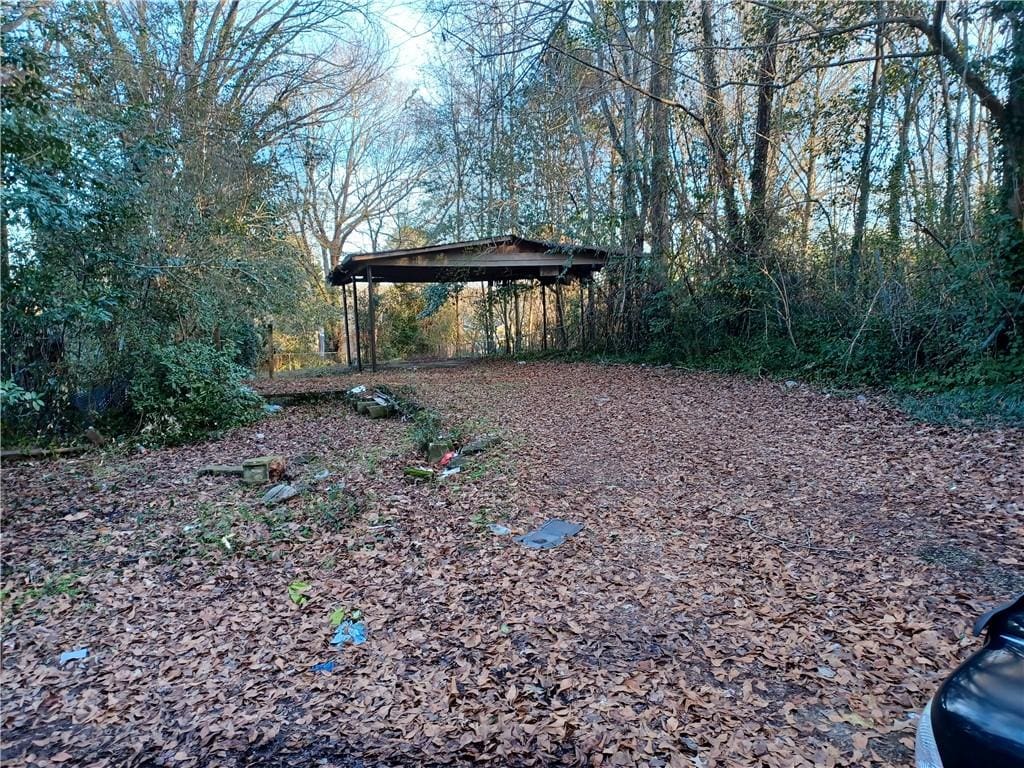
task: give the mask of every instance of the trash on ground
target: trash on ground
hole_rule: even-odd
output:
[[[312,666],[312,672],[327,673],[333,672],[336,666],[336,662],[332,660],[325,662],[317,663]]]
[[[236,475],[240,476],[244,475],[244,468],[240,465],[225,465],[214,464],[201,467],[198,471],[198,476],[215,475]]]
[[[503,525],[497,523],[493,523],[488,526],[490,531],[494,534],[500,536],[505,536],[511,534],[511,529]]]
[[[460,455],[469,455],[482,452],[489,448],[500,441],[500,437],[496,435],[486,435],[475,439],[460,449]]]
[[[364,385],[358,385],[348,390],[348,394],[353,395],[361,395],[367,391],[367,387]]]
[[[417,479],[433,479],[434,475],[434,470],[423,467],[406,467],[403,471],[405,475]]]
[[[350,641],[356,645],[360,645],[366,641],[366,628],[364,622],[360,621],[344,620],[338,627],[331,641],[332,645],[344,645]]]
[[[440,462],[449,451],[449,444],[446,442],[432,442],[428,443],[427,452],[427,461],[432,464]]]
[[[81,660],[88,657],[88,648],[80,648],[78,649],[64,652],[60,655],[59,662],[62,665],[70,661]]]
[[[323,469],[315,474],[312,478],[316,481],[327,479],[331,475],[331,471],[328,469]]]
[[[280,412],[284,409],[281,405],[268,403],[263,406],[264,412],[268,414],[275,414]]]
[[[285,483],[280,483],[269,489],[264,495],[262,499],[262,503],[267,506],[273,506],[284,502],[298,495],[300,491],[296,486]]]
[[[539,528],[515,539],[518,542],[529,548],[538,549],[552,548],[561,544],[569,537],[574,535],[584,528],[582,524],[571,523],[560,519],[550,519]]]
[[[439,463],[443,467],[447,466],[458,454],[454,451],[449,450],[441,459]]]
[[[461,472],[461,467],[453,467],[455,468],[450,468],[443,471],[438,475],[438,480],[443,480],[448,478]]]
[[[260,484],[270,481],[277,481],[284,475],[286,464],[285,457],[278,455],[266,455],[245,460],[242,464],[243,472],[243,482],[253,484]]]

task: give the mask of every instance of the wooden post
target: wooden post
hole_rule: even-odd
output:
[[[486,304],[487,331],[486,338],[487,354],[493,354],[495,345],[495,340],[493,316],[493,302],[492,281],[487,281]]]
[[[513,293],[512,294],[514,305],[515,333],[514,346],[514,350],[517,355],[521,353],[521,323],[520,298],[517,283],[513,280],[511,283]]]
[[[372,272],[372,268],[367,265],[368,299],[369,333],[371,364],[371,372],[377,372],[376,347],[375,322],[374,290]]]
[[[358,307],[358,286],[355,278],[353,277],[352,286],[353,284],[353,309],[355,328],[355,346],[358,372],[362,372],[363,368],[361,354],[361,346],[360,327]]]
[[[341,292],[343,301],[344,327],[345,331],[346,351],[347,363],[350,367],[352,364],[352,359],[350,339],[349,317],[347,303],[347,292],[343,287]]]
[[[579,348],[582,349],[586,346],[585,331],[584,304],[584,295],[582,277],[580,277],[578,284],[579,312],[579,327],[580,331],[579,340]]]
[[[543,334],[542,347],[544,351],[547,351],[548,345],[548,332],[547,315],[546,292],[546,285],[542,280],[541,285],[542,320],[542,330]]]
[[[564,315],[562,297],[562,284],[560,280],[555,283],[556,313],[556,320],[558,325],[561,347],[564,351],[568,347],[567,334],[564,322]]]
[[[268,377],[273,380],[275,363],[274,356],[273,327],[273,323],[268,323],[267,329],[268,333],[267,343],[268,347]]]
[[[595,346],[595,334],[594,297],[594,285],[593,274],[592,272],[587,283],[588,291],[587,313],[588,321],[588,337],[591,347]]]

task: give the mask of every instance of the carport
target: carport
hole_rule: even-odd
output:
[[[362,253],[349,256],[330,273],[330,285],[342,287],[344,300],[346,286],[352,285],[356,341],[356,365],[362,371],[357,284],[366,283],[371,308],[373,307],[375,282],[409,283],[463,283],[473,281],[486,282],[488,297],[495,282],[536,281],[542,293],[544,341],[547,345],[547,306],[544,294],[548,286],[578,283],[582,308],[585,285],[587,298],[587,317],[593,319],[593,275],[605,266],[613,250],[596,247],[529,239],[513,235],[421,247]],[[370,311],[368,332],[371,371],[377,369],[375,313]],[[345,301],[345,324],[346,344],[349,336],[347,301]]]

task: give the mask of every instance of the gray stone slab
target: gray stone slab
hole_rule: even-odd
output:
[[[569,522],[559,519],[550,519],[537,529],[514,539],[528,548],[537,549],[552,548],[561,544],[569,537],[574,535],[583,529],[583,525]]]

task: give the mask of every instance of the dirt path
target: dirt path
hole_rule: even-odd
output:
[[[457,368],[275,382],[266,386],[314,390],[374,381],[410,385],[452,425],[503,434],[504,442],[446,485],[413,484],[400,475],[412,455],[405,424],[354,416],[334,401],[298,406],[216,441],[174,450],[4,466],[3,754],[8,765],[436,765],[489,760],[493,765],[910,766],[915,715],[944,675],[978,644],[968,634],[972,617],[1024,585],[1024,555],[1011,544],[1024,538],[1024,434],[1011,430],[974,433],[916,425],[878,404],[830,398],[805,388],[665,370],[558,364],[478,364]],[[332,475],[284,509],[264,511],[259,493],[228,478],[195,477],[198,466],[272,452],[311,459],[297,471],[308,479],[325,467]],[[582,533],[553,551],[531,551],[486,530],[492,520],[522,533],[551,516],[584,523]],[[332,649],[329,614],[338,607],[362,610],[369,633],[365,645]],[[289,600],[288,585],[298,579],[311,585],[303,608]],[[61,651],[88,645],[89,659],[58,666]],[[311,665],[332,659],[338,664],[330,674],[313,673]]]

